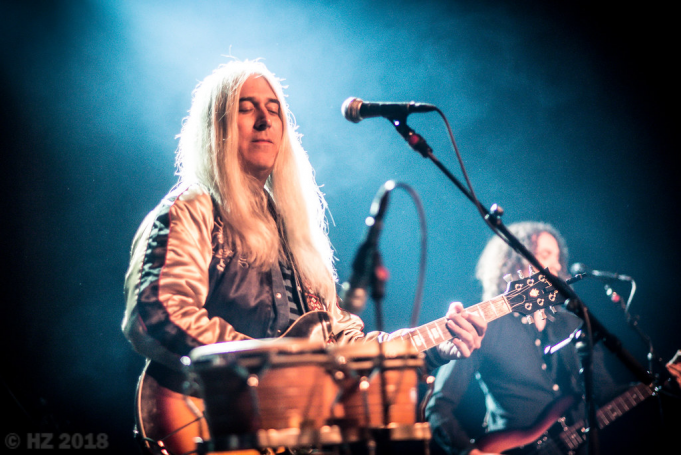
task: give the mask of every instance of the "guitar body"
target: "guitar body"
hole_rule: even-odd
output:
[[[280,338],[298,338],[326,343],[334,343],[335,341],[332,331],[331,319],[328,313],[324,311],[312,311],[305,313],[292,324],[289,328]]]
[[[173,454],[180,454],[189,452],[196,449],[195,437],[205,438],[209,436],[205,420],[203,416],[204,406],[202,400],[175,392],[165,387],[161,386],[155,378],[147,373],[146,366],[138,382],[136,401],[136,414],[138,436],[142,444],[150,453],[161,454],[163,449],[167,449]]]
[[[518,430],[504,430],[487,434],[480,438],[476,442],[481,451],[490,452],[528,455],[533,454],[537,455],[574,454],[586,441],[586,437],[582,431],[586,423],[582,421],[570,426],[565,425],[561,416],[576,402],[576,397],[567,396],[557,400],[542,413],[535,424],[529,428]],[[653,395],[653,391],[644,384],[638,384],[603,406],[597,411],[596,418],[599,429],[603,429],[618,418]]]
[[[136,418],[138,437],[143,447],[152,454],[178,455],[196,451],[196,438],[206,441],[210,439],[208,424],[204,415],[205,409],[204,400],[181,393],[161,384],[154,374],[149,374],[149,363],[139,378],[136,397]],[[304,314],[283,334],[281,338],[295,338],[330,343],[333,339],[329,315],[322,311],[313,311]],[[233,454],[260,455],[259,450],[229,451]],[[235,404],[235,412],[240,408]],[[159,367],[151,370],[159,371]]]
[[[562,428],[556,423],[575,402],[576,398],[572,396],[567,396],[558,399],[548,407],[539,417],[533,426],[524,429],[514,430],[505,430],[489,433],[480,438],[476,443],[482,452],[500,453],[525,454],[541,453],[542,446],[547,440],[546,436],[550,433],[554,433],[553,428],[555,426],[559,432]],[[559,450],[558,453],[568,453]]]

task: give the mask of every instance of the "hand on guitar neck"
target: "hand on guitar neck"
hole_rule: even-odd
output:
[[[399,338],[411,340],[413,345],[420,351],[436,346],[438,354],[444,359],[449,360],[468,358],[474,350],[479,349],[487,327],[487,321],[478,313],[465,310],[462,303],[453,301],[450,305],[445,317],[432,323],[413,329],[401,329],[393,332],[388,336],[388,340]],[[424,332],[431,334],[433,329],[435,334],[431,335],[430,342],[415,342],[414,338],[421,340],[419,333]],[[439,322],[439,326],[428,327]]]
[[[479,349],[487,327],[487,321],[478,314],[466,311],[460,302],[452,302],[445,317],[447,319],[446,326],[454,338],[448,341],[443,342],[437,346],[438,353],[442,358],[451,360],[453,359],[468,358],[474,350]]]
[[[544,311],[562,304],[566,301],[541,272],[531,271],[530,276],[509,282],[506,290],[503,294],[464,309],[460,301],[451,304],[445,317],[439,319],[415,328],[400,330],[389,335],[389,339],[398,337],[410,341],[416,349],[421,352],[437,346],[438,353],[445,359],[451,360],[470,357],[473,351],[479,348],[487,327],[487,322],[491,321],[513,312],[524,314],[530,321],[538,310],[542,318],[546,317]]]

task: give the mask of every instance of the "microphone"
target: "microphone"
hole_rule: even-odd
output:
[[[596,270],[591,269],[583,263],[574,263],[570,268],[570,273],[574,275],[582,274],[585,275],[589,275],[603,280],[610,281],[616,280],[623,281],[627,281],[632,282],[633,280],[631,276],[616,273],[612,272]]]
[[[364,119],[375,117],[383,117],[392,120],[396,118],[402,118],[414,112],[430,112],[438,109],[433,105],[424,103],[406,102],[397,103],[381,102],[365,102],[358,98],[350,97],[341,105],[341,111],[344,117],[351,122],[358,123]]]
[[[367,288],[371,285],[377,264],[375,259],[377,252],[379,235],[383,226],[383,218],[387,209],[389,193],[395,186],[395,182],[391,180],[384,184],[376,195],[371,206],[371,216],[366,219],[369,230],[364,241],[358,250],[352,265],[352,274],[349,280],[342,284],[341,308],[353,314],[358,314],[363,311],[367,298]]]

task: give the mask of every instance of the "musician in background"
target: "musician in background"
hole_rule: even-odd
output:
[[[454,361],[440,368],[437,374],[433,394],[427,406],[426,415],[433,432],[433,453],[464,454],[482,454],[467,432],[464,417],[473,410],[459,406],[471,382],[476,378],[484,395],[486,411],[483,424],[486,431],[518,429],[533,426],[542,411],[559,397],[575,393],[581,396],[582,382],[579,375],[580,363],[574,344],[570,343],[552,355],[543,355],[544,347],[565,340],[582,322],[574,315],[561,309],[554,315],[547,309],[545,315],[538,312],[530,318],[514,313],[489,323],[489,329],[480,349],[464,362]],[[488,300],[504,292],[506,288],[505,275],[512,274],[516,277],[519,270],[528,277],[527,262],[499,237],[494,237],[488,242],[477,264],[476,275],[483,288],[483,299]],[[548,224],[537,222],[521,222],[508,226],[509,231],[531,251],[542,265],[558,276],[566,278],[568,251],[564,239],[555,228]],[[594,348],[594,381],[599,404],[621,390],[604,367],[601,343]],[[567,423],[584,417],[583,406],[569,413]]]
[[[326,204],[286,103],[280,82],[261,62],[233,61],[219,67],[195,88],[190,111],[182,126],[176,160],[179,182],[143,222],[133,240],[130,265],[125,280],[126,309],[122,329],[136,351],[148,358],[144,380],[157,382],[166,389],[180,393],[183,380],[180,359],[196,347],[219,342],[280,337],[303,313],[322,309],[330,314],[332,336],[338,344],[385,338],[385,334],[364,334],[361,319],[339,308],[332,249],[327,233]],[[452,303],[447,313],[448,328],[455,339],[426,352],[427,363],[432,369],[453,358],[469,357],[484,335],[487,322]]]

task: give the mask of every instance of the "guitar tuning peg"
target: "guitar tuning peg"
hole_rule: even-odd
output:
[[[523,270],[518,270],[517,273],[520,279],[523,279],[524,277],[522,271]]]
[[[503,276],[503,279],[508,283],[510,283],[513,279],[512,275],[511,274],[507,274]]]
[[[529,265],[528,268],[528,269],[530,276],[534,275],[535,273],[535,271],[533,267],[531,266],[533,265]]]
[[[530,324],[534,323],[534,320],[532,316],[530,315],[524,317],[524,321],[523,322],[527,323],[525,324]]]
[[[557,313],[557,311],[555,307],[551,306],[549,307],[551,311],[553,314]]]
[[[538,313],[541,320],[546,320],[547,318],[546,314],[545,313],[545,309],[542,308],[542,309],[537,310]]]

